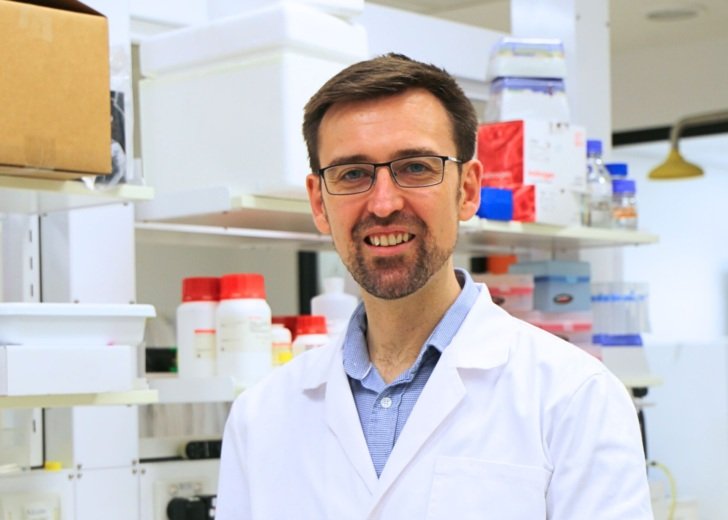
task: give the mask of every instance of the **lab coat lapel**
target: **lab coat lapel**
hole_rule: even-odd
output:
[[[328,426],[337,440],[344,454],[364,482],[369,492],[373,494],[377,485],[377,477],[365,440],[348,380],[343,367],[340,348],[331,365],[327,381],[325,403],[325,411],[326,421]]]
[[[380,476],[377,500],[382,497],[408,464],[412,461],[432,434],[438,428],[461,401],[465,395],[465,388],[456,369],[451,366],[438,364],[425,386],[404,427]]]

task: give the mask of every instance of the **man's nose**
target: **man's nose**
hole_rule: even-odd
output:
[[[371,213],[381,217],[385,217],[393,213],[402,209],[404,202],[402,188],[398,186],[394,180],[390,167],[386,166],[379,166],[375,171],[375,182],[371,189],[369,196],[369,209]]]

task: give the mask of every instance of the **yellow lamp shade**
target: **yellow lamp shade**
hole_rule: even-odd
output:
[[[652,170],[649,174],[649,178],[654,180],[677,179],[702,176],[704,171],[697,166],[684,160],[676,148],[672,148],[667,158],[663,163]]]

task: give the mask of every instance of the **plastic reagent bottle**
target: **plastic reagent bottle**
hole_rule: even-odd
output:
[[[217,370],[219,376],[232,376],[243,388],[248,388],[265,376],[272,368],[272,341],[271,310],[265,299],[264,279],[261,274],[225,274],[220,281],[220,303],[217,310]]]
[[[636,197],[636,185],[634,180],[628,179],[616,179],[612,181],[613,189],[613,202],[612,207],[613,227],[623,229],[637,229],[638,225],[638,215]]]
[[[328,343],[329,339],[326,327],[326,320],[324,316],[316,315],[302,315],[297,317],[296,326],[296,334],[292,344],[292,353],[294,357],[312,349],[324,346]]]
[[[358,304],[358,299],[354,296],[344,292],[344,279],[340,277],[328,277],[323,280],[324,290],[322,294],[316,296],[311,299],[311,313],[314,315],[320,315],[325,316],[328,335],[333,339],[338,337],[345,332],[349,319]]]
[[[602,159],[602,144],[600,140],[587,140],[587,185],[586,202],[584,206],[585,224],[589,226],[607,228],[611,227],[612,221],[612,213],[611,209],[612,199],[612,186],[611,179]]]
[[[178,307],[176,313],[176,329],[178,364],[178,374],[180,378],[213,377],[216,373],[216,314],[219,296],[219,279],[215,277],[189,277],[182,280],[182,302]]]
[[[280,366],[286,363],[292,359],[292,335],[290,330],[280,323],[272,323],[272,362],[273,366]]]

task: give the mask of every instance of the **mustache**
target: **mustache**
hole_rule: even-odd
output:
[[[414,215],[401,213],[399,211],[385,217],[381,217],[374,215],[368,215],[357,222],[353,229],[354,234],[365,234],[367,229],[380,226],[388,226],[399,225],[411,227],[417,230],[424,230],[426,227],[424,222],[418,217]]]

